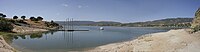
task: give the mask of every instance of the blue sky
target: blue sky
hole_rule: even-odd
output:
[[[0,0],[0,12],[5,14],[9,17],[11,17],[15,15],[19,16],[24,15],[28,17],[35,16],[35,17],[40,16],[44,17],[46,21],[47,20],[54,20],[61,21],[66,19],[67,18],[73,18],[76,20],[103,21],[109,21],[128,22],[133,22],[146,21],[160,19],[168,18],[181,17],[194,17],[194,13],[200,6],[200,0]]]

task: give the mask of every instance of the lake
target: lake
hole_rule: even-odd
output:
[[[111,43],[122,42],[122,41],[126,41],[137,38],[138,37],[142,35],[147,34],[159,32],[164,32],[168,31],[173,28],[159,28],[141,27],[104,27],[105,30],[99,30],[100,27],[96,26],[75,26],[74,29],[90,30],[88,31],[78,31],[70,32],[58,31],[50,32],[38,33],[31,35],[32,34],[22,35],[7,35],[3,37],[5,37],[7,42],[13,47],[21,51],[26,52],[60,52],[75,51],[79,51],[92,48],[103,45]]]

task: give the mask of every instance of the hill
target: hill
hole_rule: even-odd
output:
[[[60,27],[59,24],[52,22],[54,21],[50,22],[39,20],[24,19],[13,19],[2,17],[0,15],[0,31],[9,32],[23,33],[32,32],[47,31],[52,29],[56,29]]]
[[[135,27],[190,27],[191,25],[191,21],[192,23],[193,18],[167,18],[169,19],[165,19],[150,21],[142,22],[128,23],[121,24],[120,26],[124,26]]]
[[[133,27],[190,27],[191,25],[191,21],[192,23],[193,18],[169,18],[165,19],[151,21],[141,22],[127,23],[123,23],[111,21],[101,21],[97,22],[91,21],[77,21],[69,22],[74,24],[75,25],[92,26],[118,26]],[[56,23],[64,25],[62,24],[66,23],[63,21],[55,21]]]
[[[192,23],[193,18],[169,18],[165,19],[151,21],[141,22],[127,23],[123,23],[111,21],[101,21],[97,22],[91,21],[78,21],[70,22],[76,25],[92,26],[118,26],[133,27],[190,27],[191,25],[191,21]],[[56,23],[63,24],[64,24],[64,21],[56,21]]]
[[[193,20],[191,28],[193,29],[193,33],[194,32],[200,31],[200,8],[196,11],[195,15],[194,20]]]
[[[68,22],[70,23],[63,21],[54,21],[57,23],[62,25],[66,24],[73,23],[73,25],[79,25],[92,26],[113,26],[118,24],[122,24],[120,22],[106,21],[101,21],[97,22],[93,21],[78,21]]]

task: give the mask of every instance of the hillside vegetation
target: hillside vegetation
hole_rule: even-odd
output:
[[[194,20],[193,20],[191,28],[193,29],[193,32],[196,32],[200,30],[200,8],[196,11],[195,15]]]
[[[45,21],[41,21],[44,19],[42,17],[38,16],[37,18],[33,17],[30,17],[30,19],[26,19],[25,20],[26,16],[21,16],[21,19],[18,18],[18,16],[14,16],[13,19],[7,18],[5,18],[7,17],[3,15],[5,14],[0,13],[0,31],[4,31],[9,32],[7,31],[12,32],[22,32],[37,31],[48,31],[50,29],[55,29],[59,27],[59,24],[52,22],[54,21],[49,22]]]
[[[1,17],[0,18],[0,31],[10,31],[15,27],[13,27],[11,22],[7,22],[10,21],[5,19]]]
[[[136,27],[190,27],[191,25],[191,21],[192,23],[193,18],[167,18],[169,19],[164,19],[152,21],[143,22],[129,23],[121,24],[118,26],[123,26]]]

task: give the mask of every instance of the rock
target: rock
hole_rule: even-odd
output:
[[[194,19],[191,25],[193,25],[191,27],[193,32],[196,32],[200,30],[200,8],[196,11]]]

